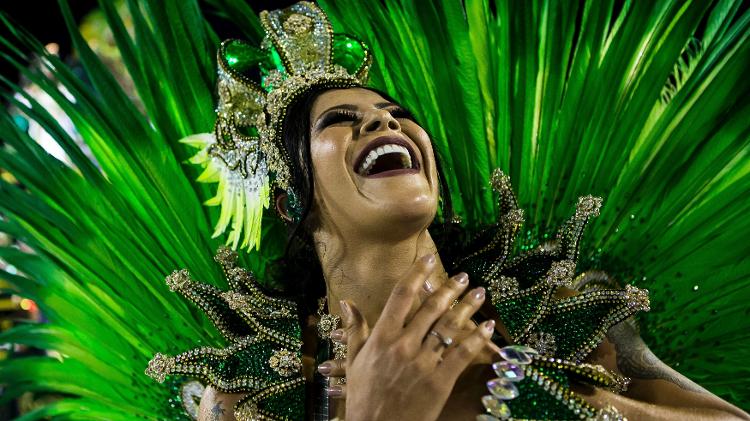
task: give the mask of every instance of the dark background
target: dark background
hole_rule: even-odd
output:
[[[64,58],[68,57],[71,51],[71,44],[58,2],[54,0],[0,0],[0,12],[11,21],[13,26],[23,28],[30,32],[44,45],[53,42],[60,46],[60,56]],[[211,7],[203,5],[204,13],[222,38],[227,38],[238,36],[237,31],[231,24],[213,15]],[[98,0],[67,0],[77,22],[79,22],[98,5]],[[296,0],[248,0],[254,10],[278,9],[296,3]],[[13,66],[0,57],[0,76],[16,81],[18,76]],[[8,29],[0,23],[0,37],[7,37]],[[0,53],[5,53],[7,47],[0,44]]]

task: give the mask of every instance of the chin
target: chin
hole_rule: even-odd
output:
[[[413,196],[407,200],[395,201],[383,204],[377,211],[377,215],[376,219],[380,221],[380,227],[377,233],[382,236],[389,236],[403,237],[411,235],[424,229],[431,224],[435,217],[437,209],[437,200],[427,195],[420,195],[418,196]]]

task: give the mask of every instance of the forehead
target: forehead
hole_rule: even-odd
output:
[[[313,105],[311,112],[312,119],[314,119],[322,113],[330,108],[346,104],[355,106],[360,109],[364,109],[373,107],[377,104],[381,104],[388,101],[379,94],[369,90],[361,88],[348,88],[346,89],[335,89],[326,91],[318,96]]]

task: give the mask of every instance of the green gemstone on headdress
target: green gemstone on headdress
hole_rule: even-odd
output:
[[[241,41],[233,40],[226,44],[224,50],[224,57],[229,67],[238,72],[243,72],[249,69],[250,67],[255,66],[268,59],[268,54],[260,49]]]
[[[240,133],[248,137],[254,138],[258,138],[259,136],[259,132],[256,126],[240,126],[236,128]]]
[[[366,52],[364,47],[361,42],[351,37],[341,34],[334,34],[333,39],[333,54],[333,62],[345,68],[349,74],[355,74],[360,68],[366,56]]]
[[[275,47],[271,47],[270,52],[269,61],[263,64],[269,65],[269,68],[265,69],[262,67],[264,74],[266,74],[273,69],[281,71],[285,70],[284,69],[283,62]]]
[[[275,48],[271,47],[270,50],[261,49],[239,40],[234,40],[227,43],[224,48],[224,58],[228,66],[239,73],[248,74],[259,71],[261,75],[266,75],[273,70],[284,71],[283,63],[278,53]]]

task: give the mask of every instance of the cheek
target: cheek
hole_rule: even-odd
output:
[[[417,125],[407,128],[406,134],[413,140],[414,140],[420,150],[423,162],[426,167],[426,174],[434,178],[437,176],[437,172],[435,160],[435,152],[428,134],[422,128]]]
[[[344,142],[338,140],[334,137],[312,139],[310,151],[314,177],[319,184],[327,189],[342,184],[344,177],[348,177],[346,163],[346,149],[342,146]]]

